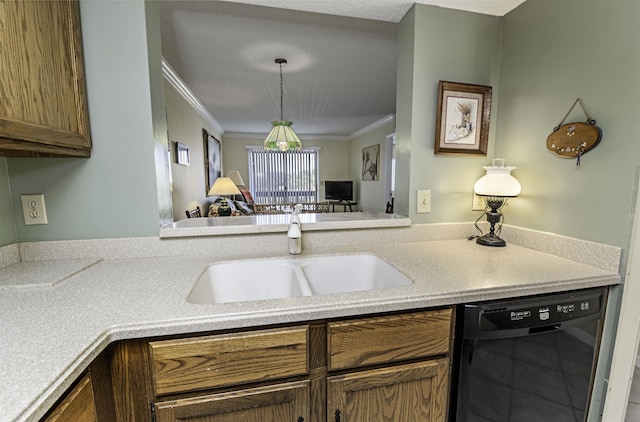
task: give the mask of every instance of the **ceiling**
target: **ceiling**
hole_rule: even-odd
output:
[[[204,107],[215,119],[226,136],[236,135],[265,137],[271,128],[270,121],[280,119],[280,89],[279,68],[273,60],[281,56],[289,61],[283,68],[284,86],[284,119],[293,121],[293,128],[302,139],[321,138],[347,139],[362,129],[387,121],[395,113],[397,41],[397,23],[415,2],[407,0],[265,0],[195,1],[160,0],[160,8],[163,57]],[[421,3],[500,16],[518,6],[523,0],[417,0]]]

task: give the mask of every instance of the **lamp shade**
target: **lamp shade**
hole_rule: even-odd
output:
[[[219,177],[215,182],[209,191],[208,195],[216,195],[220,196],[229,195],[239,195],[241,194],[238,188],[234,182],[230,178],[226,177]]]
[[[515,167],[503,166],[485,166],[486,174],[477,181],[474,186],[475,193],[480,196],[499,197],[516,197],[521,191],[521,186],[517,179],[511,175],[511,171],[515,169]]]
[[[302,143],[291,127],[292,122],[283,120],[276,121],[272,121],[273,128],[267,137],[264,142],[264,149],[269,150],[278,150],[282,151],[293,150],[300,150],[302,147]]]
[[[234,183],[235,185],[240,186],[244,186],[245,184],[238,170],[230,170],[227,175],[227,177],[231,179]]]

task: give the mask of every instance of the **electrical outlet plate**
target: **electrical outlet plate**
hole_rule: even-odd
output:
[[[44,194],[36,194],[34,195],[21,195],[21,199],[23,214],[25,225],[35,225],[48,224],[44,199]]]
[[[478,211],[485,210],[486,206],[484,201],[482,197],[478,196],[474,191],[473,195],[472,208],[473,211]]]
[[[417,213],[431,213],[431,190],[417,190]]]

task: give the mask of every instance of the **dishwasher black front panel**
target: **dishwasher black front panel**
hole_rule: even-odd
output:
[[[472,305],[458,321],[464,323],[457,332],[460,336],[456,349],[457,368],[454,372],[454,393],[452,397],[451,421],[460,422],[581,422],[585,420],[592,381],[592,374],[599,343],[604,289],[586,291],[579,295],[555,295],[508,302]],[[500,328],[486,326],[484,311],[491,315],[506,311],[513,323],[500,324]],[[536,316],[524,326],[520,317],[529,314]]]

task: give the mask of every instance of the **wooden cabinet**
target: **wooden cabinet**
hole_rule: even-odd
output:
[[[445,422],[447,417],[447,408],[449,389],[449,363],[447,358],[426,361],[328,377],[327,391],[327,421],[334,422],[342,421],[363,422],[376,421],[405,422],[416,421]]]
[[[89,157],[91,148],[80,27],[79,3],[75,0],[39,1],[0,0],[0,97],[0,156],[74,156]]]
[[[98,422],[97,413],[94,401],[94,395],[90,375],[86,374],[77,384],[63,399],[44,420],[44,422]]]
[[[115,418],[111,376],[109,368],[109,359],[104,355],[100,355],[90,364],[88,370],[82,375],[76,381],[40,421],[44,422],[113,422]]]
[[[366,366],[427,357],[449,353],[452,309],[437,310],[379,317],[373,317],[328,323],[328,349],[329,361],[328,365],[330,371]]]
[[[328,365],[330,371],[347,369],[351,371],[342,374],[328,377],[327,386],[327,422],[347,421],[361,422],[376,421],[415,421],[446,422],[449,390],[449,379],[452,320],[452,309],[439,310],[328,323]],[[373,365],[379,366],[374,369],[359,370]]]
[[[155,390],[156,395],[163,395],[271,380],[308,374],[308,326],[288,328],[260,330],[236,334],[217,335],[182,339],[150,342]]]
[[[309,421],[310,395],[309,380],[287,382],[282,380],[298,377],[306,378],[309,372],[309,354],[308,345],[309,327],[305,325],[295,327],[259,330],[242,333],[216,335],[183,339],[154,341],[149,343],[155,394],[158,398],[154,405],[157,422],[201,420],[206,417],[207,422],[248,421]],[[197,394],[177,399],[165,399],[164,396],[208,389],[215,389],[231,386],[238,388],[230,391]],[[260,386],[240,387],[261,382]]]
[[[310,394],[308,381],[297,381],[299,382],[278,383],[264,387],[248,388],[230,392],[204,395],[189,398],[158,402],[155,406],[156,422],[193,421],[201,421],[206,417],[206,422],[247,421],[300,422],[309,421],[309,400]]]
[[[411,422],[418,421],[445,422],[447,418],[453,321],[452,308],[331,321],[317,321],[290,326],[180,338],[124,341],[111,346],[110,350],[117,418],[121,422],[171,422],[175,421],[240,422],[248,421],[299,422],[369,421]]]

